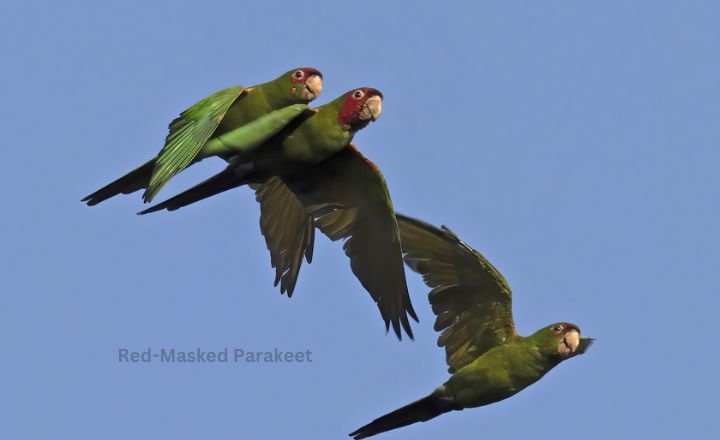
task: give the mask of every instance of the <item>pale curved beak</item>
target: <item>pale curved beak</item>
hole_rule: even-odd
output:
[[[578,331],[573,329],[567,332],[558,346],[558,351],[561,355],[566,356],[575,353],[575,352],[580,344],[580,335]]]
[[[311,75],[305,82],[305,87],[303,93],[303,98],[311,101],[316,98],[321,94],[322,90],[323,82],[322,78],[318,75]]]
[[[380,116],[382,112],[382,97],[375,95],[367,99],[360,112],[359,116],[361,120],[369,120],[373,121],[377,120]]]

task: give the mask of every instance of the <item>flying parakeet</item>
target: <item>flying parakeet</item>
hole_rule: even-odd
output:
[[[574,324],[562,322],[549,325],[526,337],[517,335],[512,316],[510,287],[502,275],[479,253],[463,242],[447,228],[438,229],[426,223],[397,214],[405,262],[411,268],[422,275],[425,282],[432,289],[428,298],[436,316],[435,330],[442,332],[437,343],[444,348],[451,378],[428,396],[377,419],[350,434],[355,439],[361,439],[418,422],[429,420],[446,412],[487,405],[508,398],[534,383],[561,362],[585,352],[593,340],[580,335],[580,329]]]
[[[172,211],[232,188],[247,184],[256,188],[258,200],[263,196],[261,226],[271,253],[271,261],[278,270],[276,281],[282,280],[281,291],[292,295],[297,273],[285,276],[286,267],[299,268],[303,255],[310,261],[315,228],[311,217],[316,217],[321,230],[333,240],[346,239],[344,248],[351,261],[352,270],[377,303],[387,328],[391,325],[399,338],[401,326],[412,339],[408,316],[417,320],[408,295],[394,213],[383,177],[350,143],[355,132],[380,116],[382,108],[382,94],[373,88],[359,88],[351,91],[331,102],[299,117],[274,137],[256,149],[239,154],[232,158],[226,170],[186,191],[139,214],[145,214],[165,209]],[[300,224],[299,231],[274,230],[267,218],[289,220],[294,227]],[[289,192],[284,184],[273,186],[271,182],[279,182],[278,177],[291,186],[296,193]],[[291,240],[292,253],[283,251],[286,240]]]
[[[322,74],[314,68],[306,67],[291,70],[272,81],[251,87],[233,86],[210,95],[183,112],[171,122],[165,144],[158,156],[81,200],[91,206],[119,194],[128,194],[144,188],[143,200],[149,203],[165,184],[175,175],[194,163],[211,156],[230,157],[240,150],[257,147],[278,132],[291,121],[308,109],[307,104],[318,96],[322,89]],[[233,135],[227,133],[242,128]]]

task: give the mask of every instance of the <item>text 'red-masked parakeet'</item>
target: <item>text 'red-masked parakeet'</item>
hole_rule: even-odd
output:
[[[446,412],[487,405],[508,398],[534,383],[561,362],[585,352],[593,340],[580,335],[580,329],[574,324],[562,322],[549,325],[526,337],[517,335],[512,317],[510,288],[503,276],[479,253],[463,242],[447,228],[438,229],[424,222],[397,214],[405,260],[408,266],[422,275],[425,283],[432,288],[428,298],[436,316],[435,330],[442,332],[437,343],[444,348],[451,378],[428,396],[379,418],[350,434],[355,439],[361,439],[418,422],[429,420]]]
[[[81,200],[91,206],[119,194],[128,194],[144,188],[143,200],[148,203],[172,177],[194,163],[211,156],[230,157],[238,150],[256,147],[278,132],[291,121],[308,109],[307,103],[318,97],[322,89],[322,75],[317,69],[306,67],[291,70],[272,81],[251,87],[233,86],[210,95],[183,112],[171,122],[164,146],[156,158],[149,161],[127,174]],[[225,134],[241,128],[229,138]]]
[[[382,173],[351,144],[346,149],[317,165],[298,173],[273,178],[261,184],[253,185],[261,210],[260,226],[271,255],[271,263],[276,269],[275,285],[281,281],[281,291],[286,290],[290,295],[296,283],[303,257],[310,263],[314,241],[314,227],[318,228],[333,241],[345,239],[343,248],[350,261],[352,270],[376,303],[388,330],[391,324],[396,335],[401,338],[401,327],[409,337],[413,337],[408,316],[418,321],[407,290],[398,228],[391,199]]]
[[[322,230],[332,239],[348,238],[344,248],[351,260],[352,269],[377,303],[387,327],[391,324],[399,338],[401,325],[411,338],[412,334],[407,315],[417,320],[408,295],[399,245],[398,233],[391,202],[382,175],[349,144],[356,132],[379,117],[382,109],[382,94],[374,88],[359,88],[351,91],[333,101],[299,117],[262,146],[232,158],[226,170],[170,199],[141,212],[145,214],[165,209],[172,211],[235,187],[250,183],[256,189],[276,177],[287,179],[305,198],[313,215],[322,216],[329,226]],[[278,230],[276,234],[269,235],[265,220],[261,219],[262,230],[271,251],[272,261],[283,281],[281,291],[292,295],[297,274],[287,284],[279,269],[287,266],[285,259],[302,260],[303,254],[310,262],[314,237],[314,228],[311,220],[303,224],[302,229],[296,236]],[[273,214],[283,218],[300,213],[299,221],[305,221],[310,215],[291,192],[290,197],[272,206]],[[299,239],[297,245],[303,249],[290,255],[271,244],[280,241]]]

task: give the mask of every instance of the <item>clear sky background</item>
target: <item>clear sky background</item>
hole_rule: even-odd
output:
[[[382,118],[355,137],[357,146],[384,170],[397,210],[436,224],[445,224],[496,264],[513,286],[515,321],[522,335],[559,320],[573,321],[598,341],[586,355],[563,363],[538,383],[510,399],[488,407],[457,412],[387,434],[386,439],[486,438],[711,438],[720,432],[717,340],[720,158],[720,6],[712,1],[494,2],[421,2],[119,1],[115,2],[10,0],[0,3],[0,130],[2,137],[0,272],[0,439],[218,439],[339,438],[376,417],[429,393],[447,378],[444,352],[437,348],[425,285],[409,272],[409,287],[420,318],[414,343],[386,335],[375,305],[352,274],[340,245],[318,235],[314,263],[304,267],[293,299],[280,295],[258,225],[259,210],[250,189],[239,189],[177,212],[138,217],[140,194],[119,197],[91,209],[79,202],[82,197],[155,155],[162,145],[168,122],[195,101],[227,85],[262,83],[295,66],[314,65],[326,75],[321,104],[356,86],[374,86],[386,95]],[[118,348],[148,349],[312,350],[312,364],[119,364]],[[163,199],[224,167],[211,159],[174,179],[158,198]]]

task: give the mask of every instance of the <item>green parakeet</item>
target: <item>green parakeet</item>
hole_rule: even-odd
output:
[[[463,242],[447,228],[438,229],[426,223],[397,214],[405,261],[409,267],[422,275],[425,283],[432,288],[428,299],[436,316],[435,331],[442,331],[437,344],[444,347],[451,377],[428,396],[377,419],[350,434],[355,439],[361,439],[418,422],[429,420],[446,412],[487,405],[510,397],[537,381],[561,362],[585,352],[593,340],[580,335],[580,330],[575,324],[560,322],[547,326],[526,337],[517,335],[512,316],[510,286],[494,266],[479,253]]]
[[[408,295],[394,213],[384,179],[377,169],[349,144],[355,132],[380,116],[383,96],[376,89],[360,88],[347,93],[337,99],[298,118],[265,144],[251,151],[234,156],[226,170],[186,191],[139,214],[144,214],[165,209],[172,211],[232,188],[248,184],[256,189],[258,198],[265,197],[261,222],[274,267],[278,268],[278,279],[284,280],[280,290],[292,295],[297,274],[286,277],[284,273],[289,265],[298,269],[304,255],[310,262],[314,237],[312,217],[316,217],[322,231],[333,240],[346,239],[344,247],[353,271],[378,305],[387,329],[391,325],[399,338],[401,326],[412,339],[408,316],[417,319]],[[293,226],[302,223],[298,232],[274,230],[268,219],[277,217],[287,220],[299,215],[296,221],[289,221]],[[297,194],[289,193],[284,184],[273,186],[280,176]],[[303,249],[291,254],[281,248],[289,239],[294,250]],[[275,191],[278,187],[286,192]]]
[[[156,157],[122,177],[81,200],[91,206],[119,194],[128,194],[144,188],[143,200],[148,203],[172,177],[194,163],[211,156],[230,157],[239,151],[253,148],[267,140],[308,109],[307,104],[318,96],[322,89],[322,74],[314,68],[306,67],[291,70],[272,81],[251,87],[233,86],[210,95],[183,112],[170,123],[165,145]],[[239,128],[244,128],[232,135],[228,134]]]

